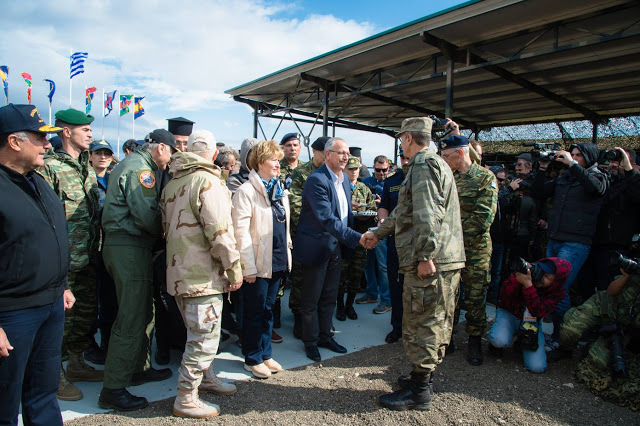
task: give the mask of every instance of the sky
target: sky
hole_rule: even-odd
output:
[[[96,117],[92,127],[95,140],[103,137],[115,148],[134,135],[137,140],[155,128],[166,128],[166,118],[181,116],[196,121],[195,128],[211,130],[217,140],[238,149],[243,139],[252,136],[253,124],[252,109],[231,99],[224,91],[300,62],[405,23],[463,2],[459,1],[328,1],[184,0],[179,2],[167,0],[59,0],[47,2],[24,0],[20,2],[3,2],[1,22],[4,34],[0,39],[0,64],[9,66],[9,102],[26,103],[26,85],[19,73],[28,72],[33,77],[32,101],[47,122],[49,113],[48,86],[44,79],[53,79],[57,85],[52,106],[53,112],[70,107],[69,57],[72,52],[89,52],[84,72],[72,80],[71,106],[84,111],[86,86],[98,88],[90,113]],[[383,135],[359,131],[342,130],[338,133],[352,146],[363,146],[363,160],[368,166],[379,153],[393,157],[393,139]],[[144,97],[145,115],[136,120],[133,130],[131,113],[118,119],[117,108],[103,120],[101,97],[103,90]],[[292,122],[284,122],[274,137],[277,141],[286,133],[298,131]],[[272,136],[279,120],[260,119],[268,138]],[[322,135],[317,125],[310,140]],[[306,134],[309,127],[300,125]],[[305,151],[300,158],[308,159]]]

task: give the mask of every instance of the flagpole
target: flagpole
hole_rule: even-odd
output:
[[[49,106],[49,125],[52,125],[52,103],[50,99]]]
[[[69,61],[70,61],[70,68],[69,90],[69,108],[72,108],[72,87],[71,68],[71,55],[73,54],[73,50],[70,49]]]
[[[102,140],[104,140],[104,128],[105,110],[105,91],[103,87],[102,92]]]
[[[118,135],[117,140],[118,148],[120,145],[120,115],[118,112]]]
[[[132,138],[135,139],[135,95],[134,93],[132,98],[134,103],[133,105],[132,118]]]

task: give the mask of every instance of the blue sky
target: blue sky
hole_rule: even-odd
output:
[[[53,79],[57,86],[53,104],[53,112],[69,106],[69,55],[72,50],[89,52],[85,73],[73,79],[72,103],[74,108],[84,109],[84,90],[86,86],[98,87],[91,114],[97,117],[93,126],[95,139],[103,134],[101,107],[102,90],[145,96],[146,115],[135,121],[135,136],[138,140],[155,128],[166,128],[166,117],[183,116],[196,122],[196,128],[211,130],[218,140],[237,148],[243,139],[252,135],[252,116],[249,108],[230,99],[225,90],[377,33],[463,2],[457,1],[323,1],[266,1],[244,0],[229,1],[113,0],[94,1],[72,0],[41,2],[31,1],[3,3],[3,35],[0,39],[0,65],[9,65],[10,102],[26,103],[25,85],[19,73],[28,72],[33,76],[32,101],[46,118],[48,114],[48,86],[42,79]],[[352,145],[365,146],[364,160],[367,164],[378,154],[393,155],[393,139],[367,132],[347,131],[342,136]],[[118,134],[118,121],[115,109],[104,121],[104,136],[116,149]],[[132,135],[131,115],[126,115],[120,121],[120,145]],[[273,134],[278,121],[263,119],[262,124],[268,136]],[[275,138],[296,130],[293,123],[284,123]],[[321,134],[315,130],[312,139]]]

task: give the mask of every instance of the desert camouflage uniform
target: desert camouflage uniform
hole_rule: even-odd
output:
[[[294,241],[302,205],[302,192],[304,184],[309,175],[318,169],[312,159],[310,161],[301,166],[297,167],[293,172],[291,179],[291,185],[289,188],[290,214],[291,215],[290,226],[291,239]],[[289,297],[289,307],[294,315],[300,311],[300,298],[303,278],[302,275],[302,265],[297,261],[293,259],[291,273],[291,289]],[[296,246],[292,249],[296,250]]]
[[[354,251],[353,255],[350,259],[342,258],[341,275],[338,294],[342,294],[346,291],[355,294],[359,292],[360,288],[360,281],[366,262],[367,251],[362,246],[358,245]],[[361,207],[351,210],[358,211],[376,211],[373,195],[370,189],[361,182],[356,182],[356,186],[351,190],[352,196],[352,202],[369,204],[365,207]],[[371,217],[354,217],[354,230],[361,233],[366,232],[369,227],[375,226],[376,221],[375,216]]]
[[[474,162],[468,172],[464,174],[453,172],[459,196],[460,212],[463,228],[466,265],[461,274],[467,311],[466,316],[466,331],[469,336],[481,336],[486,328],[486,307],[485,296],[490,279],[490,266],[492,246],[489,230],[496,214],[498,193],[495,177],[491,172],[483,168]],[[457,303],[455,319],[457,325],[461,309]]]
[[[88,151],[82,152],[76,161],[63,148],[59,148],[45,156],[45,165],[38,170],[52,187],[63,203],[67,220],[69,241],[71,252],[71,267],[68,278],[70,288],[76,299],[74,306],[65,312],[65,322],[62,351],[63,359],[68,358],[68,352],[80,353],[89,348],[91,336],[91,327],[97,316],[97,287],[95,270],[100,239],[99,204],[99,190],[95,173],[88,161],[89,155]]]
[[[404,274],[402,341],[415,373],[430,373],[443,359],[452,334],[455,306],[459,291],[460,269],[464,267],[465,258],[458,196],[453,176],[449,167],[431,148],[426,147],[413,156],[407,165],[402,168],[406,177],[399,192],[398,205],[374,233],[380,239],[394,234],[399,258],[399,272]],[[421,280],[417,274],[418,262],[432,260],[436,266],[436,275]]]
[[[227,284],[242,281],[242,272],[231,217],[231,193],[220,178],[221,170],[212,163],[193,153],[186,152],[173,154],[171,168],[173,178],[163,191],[160,203],[167,244],[167,292],[174,296],[187,329],[187,340],[181,365],[179,369],[178,388],[186,390],[196,389],[200,384],[206,371],[210,371],[219,343],[224,289]]]

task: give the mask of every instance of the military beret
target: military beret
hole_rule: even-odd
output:
[[[89,149],[90,152],[99,151],[97,150],[105,149],[109,150],[113,155],[113,150],[108,142],[104,140],[99,140],[101,141],[95,141],[91,142]]]
[[[55,115],[56,119],[69,124],[76,125],[85,125],[90,124],[94,121],[94,117],[92,115],[88,115],[81,111],[75,109],[69,108],[69,109],[57,111]]]
[[[361,167],[361,163],[358,157],[352,156],[350,157],[349,158],[346,167],[348,169],[359,168]]]
[[[350,147],[349,149],[350,155],[361,158],[361,150],[363,150],[359,147]]]
[[[319,137],[312,143],[311,148],[318,151],[324,151],[326,142],[331,138],[323,136]]]
[[[288,142],[292,140],[299,140],[300,142],[301,136],[299,133],[289,133],[284,135],[280,143],[280,145],[283,145]]]
[[[469,139],[463,136],[451,136],[440,141],[441,147],[442,150],[456,148],[460,148],[469,145]]]
[[[428,117],[414,117],[403,120],[400,131],[396,134],[396,138],[401,136],[400,135],[405,132],[417,132],[426,133],[430,134],[432,129],[433,123],[432,119]]]

